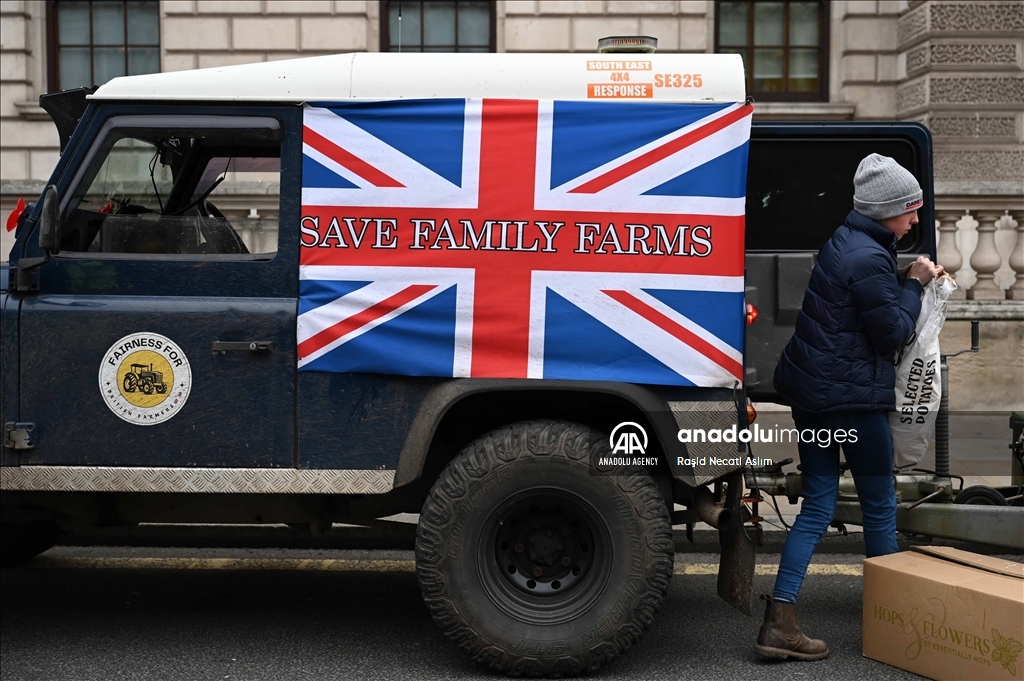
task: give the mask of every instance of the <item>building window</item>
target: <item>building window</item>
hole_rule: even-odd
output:
[[[49,57],[49,77],[50,91],[103,84],[114,77],[158,72],[160,68],[159,2],[153,1],[131,0],[59,0],[48,3]]]
[[[719,0],[716,9],[716,48],[718,52],[740,54],[744,61],[748,93],[757,99],[783,101],[827,101],[827,80],[828,46],[827,42],[828,2],[776,2]]]
[[[496,47],[494,10],[494,3],[487,1],[448,1],[386,0],[381,3],[381,51],[397,52],[494,52]]]

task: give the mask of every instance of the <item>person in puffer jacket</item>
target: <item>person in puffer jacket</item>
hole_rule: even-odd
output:
[[[918,221],[917,210],[923,203],[922,189],[913,175],[891,158],[872,153],[860,162],[854,178],[854,209],[821,250],[796,321],[796,330],[784,350],[774,373],[774,387],[791,404],[794,423],[798,429],[803,491],[802,506],[784,546],[773,594],[763,596],[767,608],[756,646],[757,653],[773,658],[815,660],[829,656],[825,642],[804,636],[796,624],[795,603],[814,549],[830,525],[838,497],[840,446],[853,474],[863,515],[866,555],[870,557],[897,552],[895,491],[892,476],[893,451],[887,413],[895,409],[895,352],[913,337],[924,285],[944,271],[923,256],[901,272],[897,267],[896,244]]]

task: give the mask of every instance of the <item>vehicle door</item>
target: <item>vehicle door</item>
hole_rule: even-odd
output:
[[[891,157],[913,173],[921,185],[925,196],[918,223],[897,245],[901,264],[923,255],[935,258],[936,245],[930,133],[917,123],[783,123],[755,122],[752,128],[746,196],[746,271],[747,301],[757,308],[758,318],[747,326],[746,347],[746,388],[754,400],[778,400],[771,380],[778,358],[795,329],[795,322],[818,252],[853,208],[853,178],[860,160],[872,152]]]
[[[106,104],[95,110],[84,136],[54,180],[60,204],[59,247],[38,270],[38,290],[20,293],[20,419],[36,424],[37,447],[20,455],[20,464],[148,467],[291,467],[295,456],[295,332],[297,297],[297,224],[300,148],[297,107],[134,106]]]

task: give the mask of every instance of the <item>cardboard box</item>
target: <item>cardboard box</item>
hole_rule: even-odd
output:
[[[944,547],[916,547],[910,551],[865,560],[863,576],[863,655],[938,681],[1024,680],[1024,564]]]

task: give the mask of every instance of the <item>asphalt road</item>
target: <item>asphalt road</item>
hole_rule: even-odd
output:
[[[24,566],[0,572],[0,675],[4,680],[241,679],[282,681],[301,679],[497,679],[494,675],[470,662],[437,630],[421,601],[409,552],[257,549],[186,549],[57,547]],[[670,594],[653,628],[624,657],[592,678],[639,679],[915,679],[919,677],[861,657],[861,597],[860,556],[824,554],[815,562],[801,597],[800,618],[806,632],[829,642],[833,655],[822,663],[764,661],[752,652],[760,617],[745,617],[725,605],[715,594],[714,555],[679,553]],[[756,592],[770,590],[777,556],[760,555]]]

